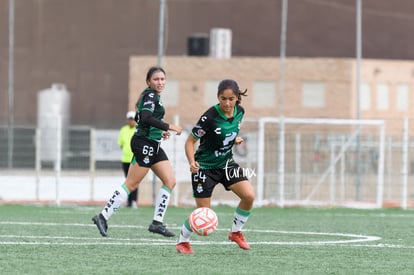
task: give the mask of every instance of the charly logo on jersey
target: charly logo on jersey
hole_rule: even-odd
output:
[[[221,135],[221,128],[219,127],[215,129],[214,132],[219,135],[220,133]]]

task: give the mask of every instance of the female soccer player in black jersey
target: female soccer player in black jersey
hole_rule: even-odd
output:
[[[150,169],[160,178],[163,184],[157,196],[155,203],[155,207],[153,220],[148,229],[151,232],[160,234],[169,237],[175,236],[175,234],[167,229],[163,224],[163,220],[169,203],[170,195],[176,183],[172,167],[164,150],[160,147],[160,143],[163,138],[168,138],[170,134],[169,131],[174,131],[179,136],[183,130],[181,126],[169,124],[163,121],[165,110],[162,104],[160,95],[164,89],[166,82],[166,72],[160,67],[151,67],[147,73],[146,82],[148,86],[142,93],[136,105],[136,119],[138,123],[136,129],[135,133],[131,141],[131,148],[134,154],[127,176],[125,183],[115,190],[113,194],[101,212],[92,218],[102,236],[107,236],[107,221],[116,210],[127,200],[129,193],[137,189],[138,186]]]
[[[244,174],[243,170],[233,159],[232,148],[235,143],[237,145],[243,142],[242,138],[237,136],[244,113],[244,109],[240,106],[241,96],[246,96],[247,91],[241,92],[236,81],[227,79],[220,82],[217,95],[219,103],[208,109],[200,118],[187,139],[185,145],[186,154],[190,167],[193,192],[197,207],[210,207],[211,203],[211,197],[213,190],[218,183],[222,184],[226,190],[234,192],[240,199],[238,206],[235,210],[233,224],[228,235],[229,240],[237,243],[239,247],[246,250],[250,248],[241,231],[242,227],[247,221],[253,206],[255,196],[253,188]],[[189,242],[192,232],[187,218],[182,226],[179,239],[176,248],[177,252],[185,254],[190,254],[194,253]],[[196,152],[195,150],[195,144],[199,140],[201,141]]]

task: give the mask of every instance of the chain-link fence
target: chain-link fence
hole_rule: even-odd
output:
[[[240,133],[245,141],[242,145],[234,146],[234,157],[241,165],[257,193],[256,204],[261,205],[278,205],[283,207],[293,205],[325,205],[363,207],[381,207],[385,206],[412,207],[414,199],[414,189],[411,183],[414,172],[414,142],[402,131],[401,135],[386,135],[381,122],[362,124],[348,124],[349,120],[333,123],[331,119],[322,123],[311,123],[307,120],[292,121],[286,118],[283,129],[278,118],[252,120],[246,119]],[[44,131],[33,127],[17,127],[13,129],[13,150],[10,150],[10,133],[8,127],[1,127],[0,132],[0,200],[23,200],[91,202],[106,200],[114,188],[124,181],[120,163],[121,151],[117,144],[118,129],[99,130],[86,127],[69,127],[62,132],[61,142],[66,145],[57,146],[55,137],[50,137],[47,143],[40,137]],[[188,167],[184,151],[184,144],[187,134],[180,135],[162,143],[176,172],[177,184],[172,200],[176,205],[193,203]],[[153,190],[160,184],[150,172],[140,188],[141,203],[152,204]],[[219,188],[215,193],[215,203],[237,204],[237,198],[230,192],[225,192],[223,188]],[[41,154],[48,154],[49,158],[44,158]],[[60,147],[60,158],[57,153]],[[56,163],[56,159],[60,159],[60,163]]]

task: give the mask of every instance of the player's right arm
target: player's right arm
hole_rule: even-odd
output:
[[[193,128],[186,141],[185,146],[185,150],[187,159],[190,166],[190,171],[193,173],[197,173],[200,166],[198,162],[195,159],[195,146],[196,142],[200,139],[208,132],[211,127],[210,124],[211,124],[211,120],[209,117],[211,112],[211,108],[205,112],[199,119],[197,123]]]
[[[198,163],[195,159],[194,155],[195,151],[195,145],[198,139],[196,138],[191,134],[190,134],[187,139],[185,143],[185,151],[186,155],[190,168],[191,173],[197,173],[199,168],[199,164]]]
[[[141,100],[140,98],[141,107],[139,111],[140,112],[139,121],[139,122],[149,126],[153,126],[153,127],[166,131],[170,130],[169,129],[169,124],[153,116],[155,109],[158,103],[157,100],[157,96],[155,92],[151,91],[152,92],[147,92],[143,94]]]

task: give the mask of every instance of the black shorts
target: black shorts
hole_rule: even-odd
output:
[[[134,155],[133,159],[131,164],[138,163],[139,166],[146,167],[150,167],[154,164],[161,161],[168,160],[168,158],[164,150],[160,147],[160,143],[146,138],[145,137],[133,136],[131,143],[131,148]]]
[[[247,180],[243,170],[237,163],[235,163],[225,169],[216,169],[200,170],[196,173],[192,173],[192,179],[193,196],[196,198],[210,198],[215,187],[220,182],[228,192],[229,191],[229,187],[234,184],[241,181]]]

